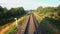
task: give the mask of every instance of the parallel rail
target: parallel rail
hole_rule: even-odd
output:
[[[35,34],[36,31],[39,25],[38,24],[33,14],[31,13],[21,26],[20,29],[19,27],[16,33],[17,34]]]

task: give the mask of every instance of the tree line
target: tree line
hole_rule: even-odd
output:
[[[56,7],[44,7],[44,8],[41,6],[37,8],[37,11],[42,13],[47,12],[56,12],[56,11],[60,13],[60,5]]]
[[[25,14],[26,12],[23,7],[12,8],[8,10],[6,7],[4,9],[1,5],[0,7],[0,25],[3,25],[10,22],[14,21],[15,16],[17,18],[18,18]]]
[[[50,14],[51,18],[53,17],[58,20],[60,20],[60,5],[56,7],[43,7],[41,6],[37,8],[37,11],[41,14],[46,15],[44,14],[52,13]]]

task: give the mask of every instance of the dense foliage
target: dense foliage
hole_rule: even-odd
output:
[[[51,24],[58,29],[60,29],[59,25],[60,27],[60,5],[56,7],[44,7],[44,8],[40,6],[40,7],[37,8],[38,13],[39,11],[39,16],[42,16],[46,19],[42,19],[47,22],[44,23],[50,23]]]
[[[9,11],[6,7],[4,8],[3,9],[0,5],[0,25],[1,25],[14,21],[15,16],[17,18],[19,18],[20,17],[26,13],[23,7],[13,8],[12,7]]]
[[[57,7],[46,7],[44,8],[41,6],[37,8],[37,11],[42,12],[56,12],[56,11],[60,12],[60,5]]]
[[[60,19],[59,16],[60,18],[60,5],[56,7],[44,7],[44,8],[41,6],[37,8],[37,11],[41,14],[45,15],[46,14],[50,14],[50,16],[55,18]]]

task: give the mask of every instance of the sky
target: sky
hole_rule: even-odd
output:
[[[19,7],[24,7],[25,10],[35,9],[40,6],[46,7],[50,6],[54,6],[55,7],[59,5],[60,5],[60,0],[0,0],[0,6],[5,7],[9,8],[7,9]]]

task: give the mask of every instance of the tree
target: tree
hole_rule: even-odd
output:
[[[3,9],[0,5],[0,18],[4,17],[3,16]]]

